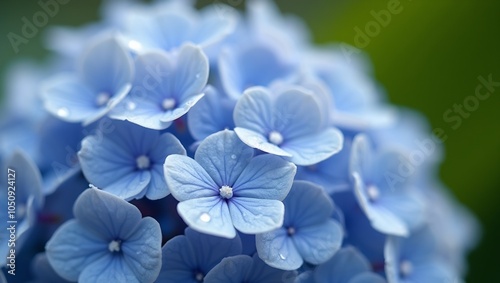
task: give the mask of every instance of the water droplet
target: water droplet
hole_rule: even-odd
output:
[[[63,107],[61,109],[60,107],[57,111],[57,115],[60,117],[68,117],[69,113],[69,110],[67,108]]]
[[[234,154],[232,154],[231,156],[231,160],[232,158],[233,160],[237,158],[238,157]]]
[[[286,256],[281,253],[279,253],[279,256],[281,260],[285,260],[286,258]]]
[[[133,50],[138,51],[142,49],[142,44],[139,42],[135,40],[130,40],[128,43],[128,47]]]
[[[202,76],[198,73],[195,75],[196,79],[198,79]]]
[[[206,213],[202,213],[200,216],[200,220],[203,222],[208,223],[211,219],[210,215]]]

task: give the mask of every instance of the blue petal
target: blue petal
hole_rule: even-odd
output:
[[[188,128],[194,139],[200,141],[212,134],[225,129],[231,130],[234,128],[233,115],[233,110],[237,101],[228,98],[211,86],[207,86],[205,90],[205,97],[195,105],[193,107],[188,113]]]
[[[31,263],[31,271],[35,276],[37,280],[34,282],[41,283],[67,283],[68,281],[62,278],[55,272],[53,268],[50,264],[46,255],[46,253],[38,253],[34,258]],[[1,283],[8,282],[6,281],[0,281]]]
[[[161,283],[191,282],[196,283],[193,273],[198,266],[197,261],[196,253],[187,237],[180,235],[169,240],[162,249],[162,267],[156,282]]]
[[[317,132],[322,124],[321,110],[318,103],[313,95],[299,88],[292,88],[279,94],[274,103],[273,120],[274,118],[273,129],[279,132],[283,135],[285,144],[288,140],[292,140],[301,137],[305,137]]]
[[[295,181],[290,192],[284,201],[285,209],[286,207],[285,225],[299,228],[323,223],[330,218],[334,210],[334,205],[332,200],[324,191],[321,187],[319,187],[312,183],[303,181]]]
[[[250,234],[265,233],[282,226],[284,215],[284,206],[282,202],[277,200],[262,199],[258,199],[242,197],[233,197],[228,203],[233,223],[235,228],[243,233]]]
[[[96,93],[78,79],[74,77],[65,75],[61,75],[50,80],[42,86],[41,94],[44,102],[45,109],[53,115],[67,122],[82,122],[90,116],[95,116],[101,112],[101,109],[95,105]]]
[[[83,79],[93,91],[98,92],[105,91],[113,95],[117,94],[124,86],[132,81],[133,71],[133,65],[132,60],[125,48],[123,48],[117,38],[110,36],[98,40],[87,50],[81,60],[81,73]]]
[[[287,279],[286,275],[290,273],[282,270],[271,267],[264,262],[258,255],[257,253],[254,253],[252,257],[253,263],[251,267],[251,272],[247,276],[247,282],[258,283],[273,283],[283,281]],[[293,271],[292,274],[296,274]]]
[[[251,257],[246,255],[237,255],[230,257],[226,257],[207,274],[203,282],[208,283],[218,283],[222,282],[227,283],[249,282],[245,280],[248,275],[251,271],[253,261]]]
[[[261,134],[266,134],[273,129],[273,115],[271,95],[267,89],[259,87],[252,87],[254,88],[247,89],[237,103],[234,110],[234,122],[237,127],[246,129]]]
[[[387,208],[380,204],[371,202],[365,192],[365,186],[361,178],[357,173],[353,173],[354,183],[354,192],[360,206],[363,210],[370,221],[372,226],[378,231],[384,233],[392,235],[403,236],[408,235],[409,231],[407,225],[395,214]]]
[[[172,154],[176,154],[185,155],[186,151],[179,140],[173,135],[169,133],[163,133],[159,138],[156,144],[152,148],[149,154],[151,159],[154,164],[150,170],[151,174],[151,181],[148,186],[146,193],[146,197],[153,200],[160,199],[167,196],[170,192],[166,184],[163,171],[163,165],[165,161],[166,157]]]
[[[189,228],[185,229],[185,235],[188,239],[196,254],[196,258],[200,271],[207,273],[225,257],[241,254],[242,248],[242,244],[238,235],[232,239],[223,238],[204,234],[195,231]]]
[[[364,181],[372,179],[372,169],[374,163],[373,158],[372,147],[370,141],[366,135],[361,134],[354,137],[352,144],[351,156],[349,164],[350,172],[352,175],[355,171],[360,177],[362,177]]]
[[[293,155],[283,150],[279,147],[269,142],[266,137],[261,134],[254,131],[238,127],[234,127],[234,131],[243,142],[250,147],[258,149],[267,153],[274,154],[274,155],[290,157]]]
[[[194,160],[186,156],[173,154],[168,156],[165,161],[164,170],[165,179],[172,195],[180,202],[201,197],[219,196],[219,187],[202,167]]]
[[[334,128],[328,128],[319,132],[296,138],[285,141],[281,147],[285,151],[292,154],[291,161],[298,165],[305,166],[315,164],[328,158],[342,149],[343,143],[343,134],[338,130]]]
[[[228,207],[228,205],[218,196],[212,196],[210,197],[205,197],[192,199],[180,202],[177,207],[177,210],[179,214],[189,227],[197,231],[215,236],[229,238],[233,238],[237,235],[233,225]]]
[[[359,251],[352,247],[346,247],[337,252],[330,260],[316,268],[314,276],[315,275],[316,282],[321,283],[345,283],[361,273],[368,272],[371,268],[369,263],[367,260]]]
[[[126,267],[132,270],[136,277],[141,282],[153,282],[157,277],[160,271],[162,262],[161,257],[161,248],[162,236],[160,226],[158,222],[152,218],[146,216],[136,228],[133,234],[128,237],[127,240],[122,243],[123,259],[127,265]]]
[[[366,273],[362,273],[352,278],[348,283],[385,283],[387,282],[384,278],[377,274],[370,272],[364,272]],[[433,281],[424,281],[421,283],[426,282],[435,282]]]
[[[232,131],[224,130],[207,137],[199,146],[195,154],[195,160],[204,168],[219,187],[226,186],[233,186],[236,180],[241,174],[250,161],[254,153],[254,149],[250,148],[240,141],[236,134]]]
[[[267,264],[273,267],[285,270],[294,270],[298,268],[303,264],[303,260],[292,239],[287,234],[286,229],[278,229],[271,232],[256,235],[256,246],[259,257]]]
[[[192,97],[201,93],[203,89],[206,85],[208,80],[209,66],[208,60],[206,56],[200,48],[190,44],[186,44],[180,49],[177,60],[177,67],[175,71],[175,87],[174,91],[180,95],[179,97],[181,104],[187,101]]]
[[[106,253],[106,254],[92,262],[83,270],[79,278],[78,282],[94,282],[98,283],[121,282],[141,283],[149,281],[140,280],[129,267],[123,258],[119,256],[114,255],[110,253]]]
[[[181,104],[176,108],[172,111],[168,111],[163,114],[160,119],[161,123],[166,123],[170,122],[179,118],[188,112],[192,106],[196,104],[199,100],[203,98],[205,94],[203,93],[186,98],[186,100],[180,102]]]
[[[410,230],[416,229],[423,224],[426,219],[425,210],[426,212],[426,206],[423,199],[416,192],[412,191],[401,191],[399,192],[395,192],[391,195],[389,194],[380,199],[378,202],[381,206],[386,207],[403,221]],[[414,190],[418,188],[408,188],[408,190]]]
[[[335,221],[330,219],[322,223],[312,226],[303,227],[297,228],[296,234],[292,238],[295,245],[300,254],[305,261],[317,265],[323,263],[330,259],[339,249],[342,243],[343,237],[343,231],[341,226]]]
[[[65,279],[71,281],[77,281],[80,274],[89,264],[104,256],[108,250],[106,239],[101,237],[94,233],[90,232],[82,226],[80,221],[76,220],[69,220],[58,229],[47,243],[45,248],[47,257],[51,265],[58,274]]]
[[[265,154],[253,158],[240,175],[234,184],[233,191],[235,196],[242,197],[283,200],[287,195],[290,190],[296,170],[296,166],[292,163],[273,155]]]
[[[73,211],[75,218],[79,220],[82,226],[106,239],[113,239],[118,238],[123,240],[128,238],[134,232],[141,219],[141,213],[135,206],[111,194],[95,189],[88,189],[79,196],[74,205]]]

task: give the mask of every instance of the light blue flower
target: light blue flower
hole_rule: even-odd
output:
[[[206,96],[200,101],[189,111],[187,116],[188,128],[191,134],[195,140],[200,141],[212,134],[227,129],[232,131],[234,127],[233,116],[233,111],[236,104],[235,100],[226,96],[215,88],[209,85],[204,91]]]
[[[342,228],[339,223],[331,218],[334,208],[333,202],[323,189],[311,183],[302,181],[295,181],[290,192],[284,201],[285,207],[285,218],[283,223],[283,227],[273,231],[256,235],[256,245],[259,256],[269,265],[273,267],[285,270],[294,270],[299,268],[305,262],[317,265],[325,262],[331,258],[341,246],[343,235]]]
[[[318,266],[313,272],[314,282],[319,283],[385,283],[386,281],[384,278],[372,272],[369,262],[366,259],[359,251],[352,247],[345,247],[336,253],[330,260],[323,264]]]
[[[169,195],[169,190],[163,178],[163,164],[167,156],[171,154],[186,154],[185,150],[177,138],[169,133],[160,134],[159,132],[141,127],[127,122],[113,121],[111,132],[98,134],[86,137],[82,142],[82,147],[78,154],[83,172],[89,182],[101,189],[126,200],[145,197],[152,199],[159,199]]]
[[[416,189],[405,183],[401,185],[393,182],[398,166],[400,166],[402,157],[398,152],[380,149],[376,150],[373,149],[367,136],[363,135],[358,135],[353,139],[350,169],[354,183],[354,193],[359,204],[375,229],[383,233],[388,234],[402,236],[407,236],[411,230],[421,225],[425,218],[424,212],[425,207],[420,195]]]
[[[105,192],[94,189],[88,189],[80,195],[74,206],[75,219],[69,220],[58,229],[46,245],[46,255],[52,267],[63,278],[70,281],[89,282],[153,282],[158,276],[161,266],[161,233],[159,224],[151,217],[141,218],[141,213],[136,207],[117,197]]]
[[[287,157],[295,164],[305,166],[314,164],[324,160],[341,150],[343,142],[343,136],[340,131],[332,127],[323,127],[320,107],[313,95],[301,88],[293,87],[279,93],[271,93],[268,89],[257,87],[246,90],[243,96],[236,105],[234,112],[235,131],[240,139],[249,146],[275,155]]]
[[[209,70],[208,59],[200,48],[192,45],[184,45],[178,53],[170,54],[160,51],[149,52],[139,55],[135,61],[136,74],[130,95],[109,115],[114,119],[127,120],[147,128],[160,130],[169,127],[173,121],[187,113],[191,107],[197,103],[204,95],[203,90],[207,83]]]
[[[207,282],[205,277],[213,267],[217,265],[224,258],[240,254],[242,249],[240,238],[237,235],[234,239],[229,239],[203,234],[187,228],[184,235],[180,235],[173,238],[166,243],[162,250],[162,268],[156,282],[163,283],[169,282],[174,283],[180,282],[187,283]]]
[[[218,283],[222,282],[227,283],[267,283],[286,282],[285,271],[270,267],[266,264],[254,253],[253,257],[246,255],[238,255],[225,258],[208,273],[204,281],[206,283]]]
[[[88,125],[104,116],[120,102],[128,93],[130,89],[133,76],[133,65],[131,57],[116,38],[111,36],[108,36],[100,38],[91,44],[89,48],[82,55],[77,75],[60,75],[48,81],[44,86],[42,92],[45,108],[52,114],[63,120],[70,122],[83,122],[84,125]]]
[[[402,238],[393,236],[389,236],[386,241],[384,253],[386,262],[385,267],[387,278],[389,283],[400,283],[407,282],[416,283],[439,282],[458,282],[459,276],[453,269],[440,253],[440,249],[437,240],[426,226],[412,234],[407,238]]]
[[[0,191],[0,208],[2,212],[0,215],[0,220],[2,224],[2,232],[0,235],[0,268],[11,261],[6,259],[12,247],[19,252],[29,235],[37,220],[37,212],[42,208],[44,201],[42,193],[42,180],[41,175],[37,166],[24,152],[16,150],[5,160],[1,166],[2,172],[0,179],[2,185]],[[15,239],[14,246],[11,242]]]
[[[180,202],[177,207],[178,213],[191,228],[201,232],[217,236],[232,238],[236,235],[235,228],[241,232],[248,234],[264,233],[282,226],[284,214],[284,206],[282,202],[290,190],[297,166],[279,157],[265,154],[254,157],[254,150],[248,147],[240,141],[234,132],[226,130],[207,137],[199,146],[195,154],[194,160],[188,157],[180,155],[171,155],[166,158],[164,168],[165,178],[173,196]]]

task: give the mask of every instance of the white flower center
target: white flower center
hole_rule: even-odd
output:
[[[197,272],[199,273],[196,273],[195,277],[195,281],[196,280],[200,282],[203,282],[204,276],[201,272]]]
[[[276,145],[280,145],[283,141],[283,137],[279,132],[275,131],[271,131],[268,136],[268,141]]]
[[[373,201],[377,200],[380,196],[380,192],[378,188],[375,186],[371,185],[367,188],[367,192],[368,198],[372,201]]]
[[[111,96],[107,93],[106,92],[102,92],[98,94],[96,98],[96,102],[97,106],[102,106],[106,104],[109,100]]]
[[[296,232],[295,228],[291,226],[287,228],[287,234],[290,236],[294,235]]]
[[[173,109],[176,105],[176,103],[175,99],[171,98],[167,98],[162,101],[162,106],[164,110],[169,110]]]
[[[136,158],[136,165],[138,169],[142,170],[144,169],[148,169],[150,166],[150,159],[146,155],[142,155]]]
[[[413,271],[413,265],[410,261],[406,260],[405,260],[400,263],[400,273],[405,277],[409,276]]]
[[[219,190],[221,198],[222,197],[226,199],[229,199],[233,197],[233,188],[229,186],[223,185]]]
[[[110,252],[120,252],[121,248],[121,241],[119,240],[115,240],[111,241],[108,245],[108,248]]]

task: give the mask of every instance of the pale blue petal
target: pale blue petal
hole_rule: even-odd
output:
[[[290,190],[296,170],[296,166],[294,164],[274,155],[265,154],[254,157],[243,171],[234,184],[233,189],[234,196],[242,197],[283,200],[287,195]]]
[[[384,278],[377,274],[370,272],[364,272],[366,273],[362,273],[354,277],[346,283],[385,283],[387,282]],[[424,281],[427,282],[434,282],[432,281]]]
[[[104,186],[99,189],[101,189],[127,201],[137,197],[139,195],[147,188],[150,183],[152,177],[152,173],[148,170],[142,170],[138,171],[133,171],[121,178],[116,180],[112,183],[107,186]],[[93,184],[96,185],[96,183]]]
[[[212,47],[218,47],[217,43],[233,32],[236,26],[238,18],[238,12],[233,8],[227,5],[220,3],[213,3],[216,5],[209,6],[200,11],[200,20],[193,32],[192,37],[192,41],[200,45],[205,49]]]
[[[285,143],[294,139],[311,135],[319,131],[322,121],[321,110],[318,103],[312,94],[306,92],[302,89],[297,88],[287,90],[279,94],[274,103],[274,109],[273,113],[274,117],[273,129],[279,132],[283,135]]]
[[[250,234],[265,233],[282,226],[284,215],[284,206],[282,202],[277,200],[262,199],[258,199],[242,197],[232,197],[228,203],[234,227],[239,231],[246,234]]]
[[[96,233],[105,239],[114,239],[118,238],[123,240],[128,238],[135,230],[141,219],[141,214],[138,208],[131,204],[111,194],[95,189],[88,189],[79,196],[74,205],[73,212],[75,216],[85,228]]]
[[[51,265],[58,274],[65,279],[71,281],[76,281],[83,269],[91,263],[104,256],[108,251],[106,239],[101,237],[97,234],[90,232],[81,225],[80,221],[76,220],[69,220],[58,229],[47,243],[45,248],[47,257]]]
[[[228,98],[211,86],[208,86],[204,91],[205,97],[195,105],[193,107],[188,113],[188,129],[195,140],[201,141],[210,135],[219,131],[227,129],[231,130],[234,128],[233,115],[233,110],[237,101]]]
[[[287,234],[286,229],[278,229],[269,233],[257,234],[256,237],[256,246],[259,257],[267,264],[273,267],[285,270],[294,270],[298,268],[303,264],[303,260],[291,238]]]
[[[242,245],[239,235],[231,239],[218,237],[200,233],[188,228],[185,231],[185,235],[189,240],[196,254],[196,260],[201,272],[207,273],[225,257],[241,254],[242,249]]]
[[[140,282],[153,282],[157,277],[160,271],[162,262],[161,257],[161,249],[162,235],[159,223],[154,219],[150,217],[145,217],[136,228],[133,234],[122,243],[123,257],[127,268],[133,271],[133,272]]]
[[[226,257],[207,274],[203,282],[208,283],[232,283],[249,282],[245,280],[248,275],[251,271],[253,261],[251,257],[246,255],[237,255],[230,257]]]
[[[371,143],[367,136],[363,134],[359,134],[354,137],[352,144],[351,155],[349,165],[350,174],[357,173],[363,182],[372,181],[372,172],[374,165],[372,149]]]
[[[195,160],[204,168],[219,187],[226,186],[233,186],[236,180],[240,175],[253,157],[254,150],[243,143],[233,131],[224,130],[207,137],[199,146],[195,154]]]
[[[316,282],[321,283],[346,283],[357,275],[371,270],[370,264],[366,258],[356,249],[352,247],[346,247],[337,252],[330,260],[316,268],[314,276],[315,275]]]
[[[235,127],[234,131],[243,142],[250,147],[255,148],[268,153],[280,156],[290,157],[293,155],[285,151],[279,147],[269,142],[266,137],[259,133],[254,131],[243,128]]]
[[[175,87],[174,91],[179,94],[179,102],[184,103],[194,96],[200,94],[206,85],[208,80],[209,68],[208,58],[206,57],[201,48],[190,44],[185,44],[180,50],[178,55],[176,68],[175,71]],[[190,106],[194,105],[195,102]]]
[[[186,156],[174,154],[168,156],[165,161],[164,170],[165,179],[171,194],[179,201],[183,201],[202,197],[219,196],[219,187],[202,167],[194,160]]]
[[[45,109],[53,115],[67,122],[80,122],[86,119],[90,116],[94,116],[101,111],[95,102],[97,93],[95,93],[83,83],[74,76],[61,75],[50,80],[43,85],[41,92]]]
[[[334,210],[334,204],[330,197],[326,194],[322,188],[312,183],[304,181],[295,181],[290,192],[283,202],[286,209],[284,225],[296,227],[302,227],[311,226],[323,223],[330,218]]]
[[[131,84],[127,84],[120,88],[114,96],[110,98],[106,105],[102,107],[100,107],[98,111],[93,115],[88,117],[82,122],[83,126],[87,126],[95,122],[106,115],[123,100],[129,92],[131,88]]]
[[[299,253],[305,261],[317,265],[323,263],[330,259],[340,248],[344,236],[342,228],[336,221],[330,219],[322,223],[313,226],[301,227],[297,227],[296,234],[292,236],[293,241]]]
[[[149,281],[145,281],[137,278],[132,269],[129,268],[123,257],[111,254],[112,253],[106,253],[105,255],[97,259],[84,268],[79,278],[78,282],[89,282],[102,283],[119,282],[142,283],[151,282]]]
[[[287,140],[281,145],[281,148],[292,155],[290,159],[293,162],[298,165],[307,166],[320,162],[339,152],[342,148],[343,144],[343,134],[338,130],[334,128],[328,128],[319,132],[296,138]]]
[[[353,173],[354,185],[354,192],[357,200],[360,206],[363,210],[370,221],[372,226],[379,232],[387,234],[400,236],[404,236],[408,235],[409,231],[407,225],[396,215],[385,207],[376,203],[373,203],[368,197],[365,191],[365,186],[361,178],[357,173]]]
[[[410,230],[414,230],[423,224],[426,220],[426,206],[424,200],[417,192],[409,190],[414,190],[417,188],[409,188],[408,187],[408,191],[396,192],[392,194],[388,194],[381,197],[377,203],[379,205],[385,207],[396,215],[403,221]]]
[[[254,88],[247,89],[237,103],[234,110],[234,122],[237,127],[253,131],[262,135],[266,134],[273,129],[273,115],[271,95],[267,89],[259,87],[252,87]]]
[[[100,39],[92,44],[92,45],[85,53],[81,60],[81,72],[83,80],[97,93],[103,91],[110,93],[113,96],[119,92],[124,86],[132,81],[133,71],[133,65],[132,60],[124,47],[122,47],[118,39],[110,36]]]
[[[177,207],[177,210],[179,214],[189,227],[197,231],[215,236],[229,238],[233,238],[236,236],[236,232],[233,226],[228,206],[219,196],[213,196],[211,197],[205,197],[192,199],[180,202]]]

